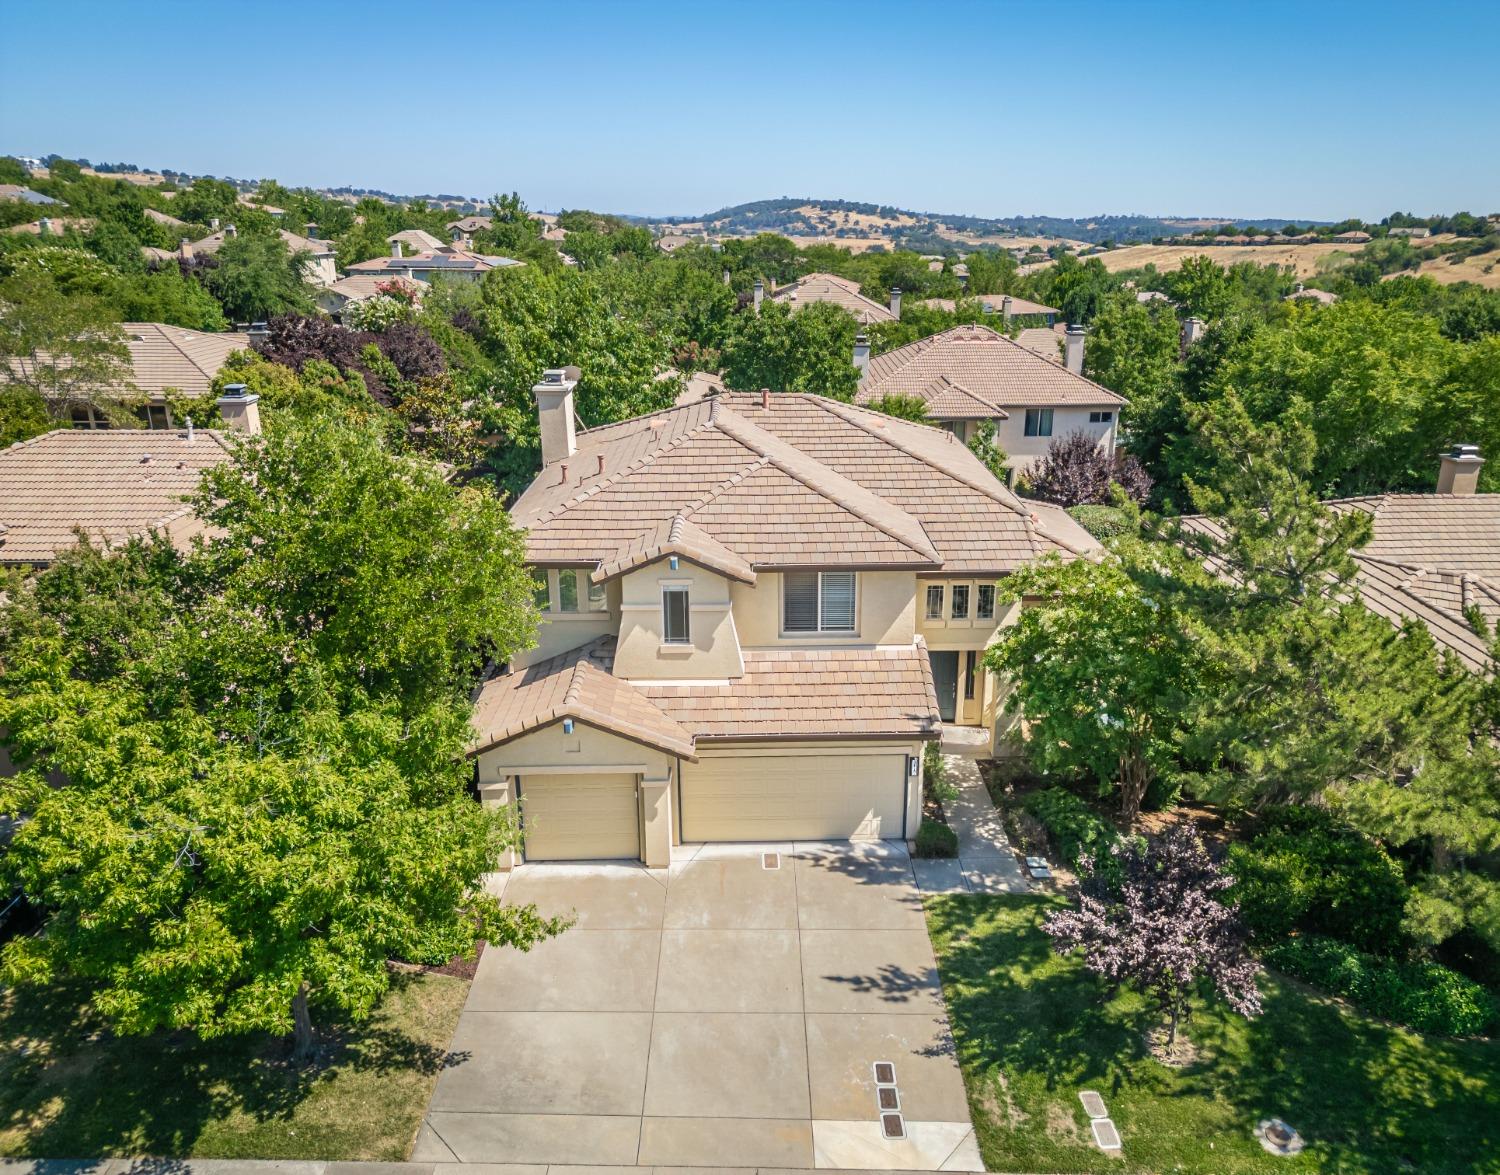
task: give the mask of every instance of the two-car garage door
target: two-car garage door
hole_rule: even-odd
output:
[[[899,838],[906,834],[903,824],[907,793],[905,753],[848,753],[830,749],[815,752],[721,757],[706,755],[697,763],[682,763],[679,798],[682,841],[765,841]]]

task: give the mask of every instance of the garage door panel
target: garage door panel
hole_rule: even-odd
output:
[[[706,757],[697,764],[683,764],[681,796],[682,837],[688,841],[754,841],[893,838],[902,836],[906,791],[904,754],[853,755],[830,752],[776,756]]]
[[[639,837],[636,777],[632,774],[614,773],[610,774],[536,775],[522,777],[520,793],[525,857],[529,860],[610,859],[639,858]]]

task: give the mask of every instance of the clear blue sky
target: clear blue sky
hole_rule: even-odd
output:
[[[721,3],[542,3],[279,0],[231,4],[169,0],[6,0],[0,7],[0,153],[61,154],[303,184],[478,195],[517,188],[531,206],[669,214],[782,195],[838,197],[975,215],[1126,213],[1374,219],[1393,210],[1500,212],[1500,3],[1416,3],[967,2]]]

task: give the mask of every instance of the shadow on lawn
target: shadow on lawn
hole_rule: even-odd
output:
[[[940,946],[945,995],[960,1055],[985,1067],[996,1066],[1008,1072],[1040,1074],[1049,1090],[1073,1087],[1087,1081],[1092,1087],[1118,1090],[1130,1077],[1130,1070],[1146,1058],[1146,1015],[1124,1016],[1109,1004],[1106,985],[1054,961],[1048,938],[1040,933],[993,932],[988,924],[995,911],[1026,911],[1034,927],[1061,902],[1033,897],[954,896],[941,899],[930,906],[930,927]]]
[[[0,1062],[0,1131],[25,1131],[22,1146],[28,1156],[81,1158],[122,1154],[187,1155],[207,1124],[238,1111],[260,1121],[287,1120],[315,1090],[346,1072],[433,1074],[468,1058],[417,1040],[376,1020],[360,1024],[326,1024],[320,1027],[320,1055],[313,1065],[298,1068],[290,1064],[291,1040],[256,1034],[202,1041],[188,1032],[157,1033],[147,1037],[117,1037],[87,1008],[88,990],[73,985],[0,996],[0,1038],[9,1052]],[[392,979],[392,996],[417,978],[399,974]],[[169,1175],[175,1165],[163,1158],[152,1175]]]
[[[1349,1013],[1335,1001],[1303,985],[1274,975],[1262,978],[1263,1014],[1254,1020],[1237,1024],[1226,1016],[1202,1016],[1194,1029],[1194,1038],[1211,1052],[1244,1051],[1231,1082],[1216,1081],[1217,1092],[1242,1110],[1246,1121],[1278,1115],[1299,1128],[1322,1156],[1324,1168],[1344,1172],[1420,1171],[1425,1174],[1495,1171],[1500,1148],[1500,1048],[1493,1042],[1424,1037]],[[1214,1081],[1211,1069],[1191,1076],[1186,1084]],[[1225,1038],[1243,1033],[1243,1045]]]

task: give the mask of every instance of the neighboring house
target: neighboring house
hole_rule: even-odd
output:
[[[1371,234],[1361,231],[1355,230],[1333,235],[1330,240],[1342,243],[1353,244],[1362,244],[1370,242],[1373,238]]]
[[[222,432],[191,428],[180,431],[113,430],[96,432],[59,429],[0,450],[0,565],[44,566],[77,544],[80,530],[95,543],[113,547],[150,532],[163,533],[181,547],[206,530],[187,505],[184,498],[196,490],[203,471],[227,459],[229,452]],[[257,396],[228,394],[218,400],[227,431],[259,432]]]
[[[152,208],[145,208],[144,213],[146,218],[160,225],[177,229],[188,228],[187,222]]]
[[[1015,341],[1021,346],[1035,354],[1052,362],[1062,364],[1066,333],[1064,326],[1059,325],[1054,327],[1030,327],[1021,329],[1015,337]]]
[[[794,309],[813,302],[829,302],[847,309],[862,324],[895,321],[900,319],[901,293],[899,289],[892,290],[890,305],[885,306],[861,294],[858,282],[827,273],[812,273],[771,292],[772,300],[790,305]],[[755,301],[757,309],[763,293],[761,282],[756,280]]]
[[[673,844],[703,841],[781,841],[914,836],[922,812],[921,754],[945,722],[1008,730],[1002,684],[982,668],[983,651],[1016,610],[997,603],[997,579],[1051,552],[1070,559],[1099,547],[1061,508],[1016,499],[950,434],[810,394],[727,394],[576,434],[574,429],[577,368],[549,371],[537,389],[544,468],[511,511],[526,537],[542,619],[538,645],[478,690],[474,720],[477,787],[486,803],[520,804],[528,859],[637,858],[665,867]]]
[[[493,218],[489,216],[471,215],[449,223],[445,226],[455,244],[463,244],[471,248],[474,233],[492,228]]]
[[[142,411],[148,429],[169,429],[175,426],[167,397],[200,398],[209,394],[213,380],[230,355],[251,345],[247,335],[240,333],[211,333],[159,323],[122,323],[120,327],[129,355],[132,387],[99,389],[99,394],[108,398],[114,392],[127,399],[143,392],[149,399]],[[105,416],[92,407],[82,406],[73,409],[72,424],[74,429],[99,430],[111,428]],[[30,359],[14,359],[23,372],[30,367]]]
[[[1401,237],[1423,239],[1431,236],[1431,229],[1427,227],[1395,227],[1388,230],[1388,237]]]
[[[994,294],[973,296],[980,304],[984,313],[1000,315],[1007,324],[1012,317],[1038,317],[1044,319],[1047,327],[1054,326],[1061,314],[1061,310],[1015,296]],[[944,298],[930,298],[922,301],[921,305],[951,313],[956,310],[957,300]]]
[[[1325,305],[1336,303],[1339,299],[1339,295],[1319,289],[1305,287],[1302,283],[1297,283],[1293,292],[1285,296],[1282,300],[1291,300],[1302,299],[1316,301]]]
[[[19,201],[36,205],[47,205],[62,206],[62,201],[45,195],[23,186],[14,184],[0,184],[0,201]]]
[[[418,229],[410,229],[397,232],[387,238],[387,244],[399,243],[410,248],[413,253],[436,250],[444,247],[443,241],[424,230]]]
[[[477,281],[492,270],[520,266],[523,262],[500,256],[479,254],[456,248],[447,247],[421,252],[409,257],[401,256],[399,243],[392,244],[392,256],[367,260],[347,267],[349,276],[374,274],[389,277],[402,277],[426,283],[439,276],[456,280]]]
[[[1437,645],[1473,672],[1492,674],[1495,668],[1490,642],[1472,623],[1473,615],[1481,619],[1492,634],[1500,630],[1500,494],[1476,492],[1483,459],[1474,445],[1456,445],[1441,456],[1437,493],[1392,493],[1331,500],[1323,503],[1338,512],[1362,511],[1370,516],[1373,536],[1366,545],[1352,552],[1361,601],[1368,609],[1398,625],[1409,619],[1425,624]],[[1194,515],[1184,520],[1190,529],[1223,536],[1215,521]]]
[[[693,238],[680,234],[665,234],[655,239],[655,247],[660,251],[669,255],[678,249],[693,242]]]
[[[960,325],[873,358],[856,342],[855,364],[864,370],[854,402],[864,405],[893,394],[924,400],[929,418],[967,442],[983,420],[996,422],[996,442],[1011,457],[1011,468],[1019,473],[1047,452],[1053,440],[1079,431],[1094,437],[1107,452],[1114,452],[1123,397],[1082,376],[1083,332],[1075,329],[1063,337],[1069,356],[1064,365],[1042,357],[999,332],[982,325]]]
[[[414,293],[418,302],[429,286],[424,282],[404,277],[375,273],[360,273],[343,278],[318,292],[314,300],[319,308],[336,319],[351,305],[378,296],[394,286],[406,288]]]
[[[13,226],[7,229],[9,233],[41,236],[60,235],[68,231],[76,231],[80,233],[89,233],[94,229],[96,221],[89,218],[43,217],[35,221]]]
[[[685,377],[683,390],[676,397],[675,406],[681,407],[723,393],[727,390],[720,375],[709,372],[700,371]],[[681,375],[674,369],[667,369],[662,378]]]
[[[304,276],[309,283],[319,286],[329,286],[338,280],[334,248],[332,242],[310,238],[279,228],[276,232],[290,252],[305,254],[303,265]],[[197,242],[184,242],[180,248],[180,255],[186,259],[202,254],[212,254],[221,249],[225,241],[234,239],[238,233],[235,225],[229,224]]]

